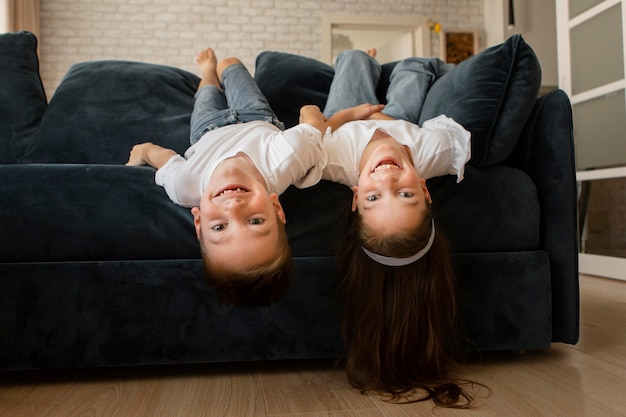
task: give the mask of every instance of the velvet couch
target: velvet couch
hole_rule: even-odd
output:
[[[0,35],[0,291],[0,369],[62,368],[341,357],[345,351],[340,335],[341,304],[336,297],[337,276],[334,268],[335,236],[341,202],[350,196],[349,188],[325,181],[305,190],[290,188],[281,197],[287,216],[287,229],[296,265],[296,274],[288,295],[266,308],[242,309],[220,304],[202,279],[198,245],[189,211],[171,203],[162,188],[154,184],[154,170],[148,167],[124,167],[131,145],[148,139],[183,153],[188,145],[189,119],[198,77],[180,69],[160,65],[127,61],[84,62],[72,65],[48,103],[39,75],[35,36],[22,32]],[[517,35],[452,68],[434,59],[424,59],[424,97],[416,97],[416,105],[422,106],[420,122],[445,112],[471,131],[473,138],[472,159],[461,184],[452,177],[433,178],[427,182],[434,199],[435,219],[453,245],[465,350],[548,349],[552,342],[576,343],[578,336],[578,283],[576,222],[576,194],[571,109],[567,95],[557,90],[538,98],[541,70],[532,49]],[[323,107],[334,69],[316,60],[268,50],[257,57],[255,77],[280,118],[288,125],[296,124],[299,106],[310,103]],[[379,91],[383,98],[392,64],[385,64]]]

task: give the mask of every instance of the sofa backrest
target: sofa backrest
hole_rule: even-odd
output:
[[[50,102],[41,123],[36,145],[21,161],[33,163],[83,163],[124,164],[133,145],[142,142],[150,141],[182,153],[189,145],[189,122],[194,96],[199,80],[197,76],[186,71],[168,66],[128,61],[93,61],[74,64],[62,80]]]
[[[500,164],[506,159],[514,148],[536,102],[541,82],[541,68],[535,53],[520,35],[513,35],[501,44],[487,49],[450,69],[445,65],[433,65],[433,58],[423,58],[432,75],[432,83],[424,86],[427,90],[423,96],[415,98],[417,106],[422,106],[420,114],[419,123],[443,114],[453,118],[472,133],[472,154],[471,165],[482,167]],[[299,107],[305,104],[316,104],[323,110],[334,71],[332,67],[324,63],[310,58],[280,52],[268,51],[257,56],[255,79],[280,119],[289,126],[297,123]],[[389,75],[396,63],[383,64],[383,69],[377,90],[378,98],[383,102],[389,82]]]
[[[46,97],[40,77],[36,37],[30,32],[0,34],[0,164],[13,163],[33,146],[39,125],[47,105]]]
[[[189,145],[189,119],[199,78],[184,70],[162,65],[127,61],[95,61],[74,64],[63,79],[47,107],[39,76],[36,55],[36,40],[32,34],[23,33],[2,35],[0,43],[7,51],[1,58],[11,65],[3,65],[1,71],[16,83],[2,83],[1,138],[3,145],[0,160],[5,162],[86,163],[123,164],[132,145],[140,142],[151,141],[183,153]],[[443,113],[460,123],[472,133],[472,158],[469,164],[480,167],[496,165],[505,161],[513,149],[536,101],[541,81],[541,68],[532,48],[518,35],[514,35],[501,44],[487,49],[452,68],[434,72],[435,76],[424,97],[416,98],[416,106],[422,106],[419,123]],[[280,119],[288,126],[297,124],[300,108],[303,104],[315,104],[323,109],[334,72],[333,67],[314,59],[286,53],[267,51],[257,57],[255,78]],[[382,101],[389,81],[389,75],[395,63],[384,64],[378,92]],[[29,71],[17,71],[24,66]],[[11,45],[21,47],[9,50]]]

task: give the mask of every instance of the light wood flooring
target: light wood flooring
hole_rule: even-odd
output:
[[[200,365],[44,372],[0,372],[0,416],[106,416],[125,417],[162,416],[166,417],[225,416],[336,417],[452,416],[499,417],[516,416],[576,417],[580,416],[609,417],[626,416],[626,282],[581,276],[581,339],[576,346],[557,344],[547,351],[530,351],[520,354],[491,354],[470,362],[467,367],[467,376],[488,385],[492,391],[490,396],[479,400],[474,410],[451,410],[436,408],[430,402],[407,405],[390,404],[375,396],[363,395],[350,387],[342,370],[334,368],[332,360]]]

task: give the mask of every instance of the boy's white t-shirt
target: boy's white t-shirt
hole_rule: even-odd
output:
[[[450,174],[457,176],[457,182],[462,181],[465,165],[471,156],[470,133],[452,119],[444,115],[440,115],[423,123],[421,127],[415,124],[402,120],[378,120],[354,121],[346,123],[324,138],[324,145],[328,154],[328,159],[322,174],[323,179],[334,181],[351,187],[358,184],[360,159],[366,146],[377,130],[385,132],[402,144],[407,146],[412,156],[414,165],[420,177],[425,179]]]
[[[198,206],[202,195],[208,185],[210,177],[219,163],[228,158],[236,156],[240,152],[245,153],[253,162],[265,180],[269,192],[282,193],[292,184],[300,188],[310,187],[320,180],[322,168],[326,161],[326,153],[322,143],[322,135],[319,130],[308,124],[301,124],[283,131],[271,124],[263,121],[254,121],[246,123],[229,125],[208,132],[195,144],[188,148],[183,157],[179,155],[172,156],[155,174],[156,183],[164,187],[172,202],[185,207]]]

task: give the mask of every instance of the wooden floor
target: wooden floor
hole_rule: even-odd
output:
[[[547,351],[485,356],[468,364],[467,376],[488,385],[493,390],[489,398],[481,398],[475,410],[459,410],[433,409],[432,403],[405,405],[390,404],[375,396],[361,395],[349,386],[341,369],[334,369],[331,361],[283,362],[113,369],[52,372],[20,372],[0,373],[0,416],[134,416],[192,417],[197,416],[363,417],[394,416],[532,416],[569,417],[586,416],[601,417],[626,416],[626,282],[581,276],[581,340],[576,346],[557,344]]]

